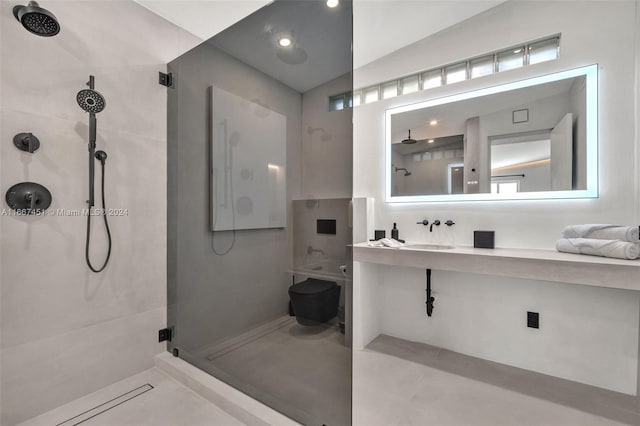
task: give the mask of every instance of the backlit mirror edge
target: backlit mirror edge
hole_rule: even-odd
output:
[[[599,197],[598,178],[598,63],[590,65],[488,87],[387,109],[385,113],[385,202],[392,203],[465,202],[469,201],[536,200],[573,199],[595,198]],[[528,192],[502,195],[486,193],[464,194],[421,195],[415,196],[391,196],[391,151],[392,147],[391,138],[391,119],[393,115],[405,112],[478,97],[565,79],[584,75],[586,79],[586,103],[587,129],[586,142],[587,188],[583,190]]]

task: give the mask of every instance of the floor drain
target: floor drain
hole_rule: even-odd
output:
[[[124,403],[153,389],[153,386],[149,384],[145,384],[110,400],[73,417],[63,422],[56,425],[57,426],[74,426],[82,423]]]

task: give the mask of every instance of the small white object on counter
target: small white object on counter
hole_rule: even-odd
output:
[[[369,241],[368,244],[371,247],[377,247],[398,248],[403,247],[405,244],[401,242],[394,239],[384,238],[383,238],[379,240]]]

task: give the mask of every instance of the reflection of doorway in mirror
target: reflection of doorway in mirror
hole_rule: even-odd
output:
[[[460,194],[464,193],[464,163],[452,163],[448,165],[448,194]]]
[[[491,154],[491,192],[503,194],[507,193],[547,191],[551,189],[551,147],[550,130],[543,130],[518,134],[495,136],[490,138]]]

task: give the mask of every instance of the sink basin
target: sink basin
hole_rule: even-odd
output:
[[[408,244],[400,248],[409,249],[431,250],[447,250],[455,248],[456,247],[448,245],[430,244],[410,244],[412,243]]]

